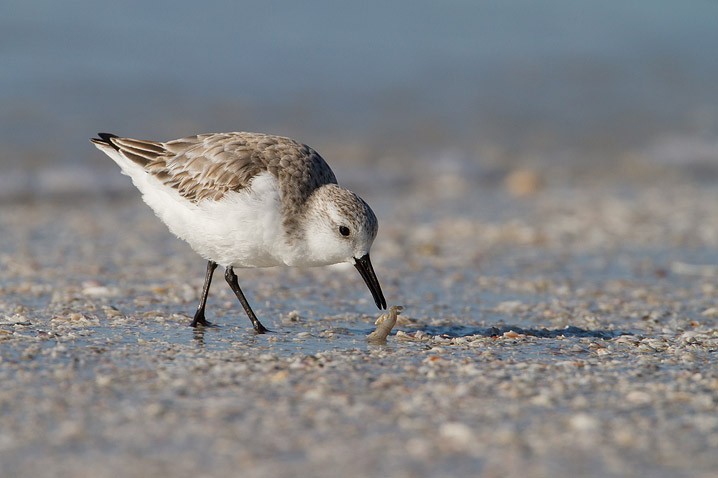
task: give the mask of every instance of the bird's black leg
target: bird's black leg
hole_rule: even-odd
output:
[[[192,328],[198,325],[207,326],[213,325],[205,319],[205,308],[213,273],[218,264],[212,261],[208,261],[205,280],[199,305],[191,324]]]
[[[239,285],[237,277],[231,266],[226,268],[225,275],[225,279],[239,300],[250,320],[257,334],[261,334],[269,332],[260,322],[251,308]]]

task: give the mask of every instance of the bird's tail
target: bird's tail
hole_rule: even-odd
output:
[[[113,134],[107,133],[98,133],[99,138],[92,138],[89,140],[99,148],[103,149],[107,147],[110,147],[116,151],[119,151],[119,147],[118,147],[113,143],[112,139],[119,137]]]

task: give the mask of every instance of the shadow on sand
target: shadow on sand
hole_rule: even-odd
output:
[[[496,337],[501,336],[505,333],[511,331],[529,336],[533,336],[541,338],[555,338],[560,337],[610,339],[623,335],[629,335],[630,332],[615,330],[591,330],[573,326],[558,329],[536,328],[526,328],[510,325],[502,325],[485,328],[480,328],[468,326],[457,325],[455,326],[425,326],[418,329],[430,335],[437,335],[449,338],[472,336],[479,335],[487,337]]]

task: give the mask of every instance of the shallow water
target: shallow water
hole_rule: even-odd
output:
[[[367,349],[366,335],[373,330],[376,313],[365,287],[352,268],[293,270],[286,274],[277,269],[240,271],[240,280],[261,320],[275,333],[256,337],[244,313],[221,279],[213,283],[207,317],[219,326],[203,330],[188,328],[201,284],[202,263],[179,241],[171,237],[137,200],[126,206],[123,200],[115,210],[119,219],[134,211],[133,225],[141,229],[116,237],[114,219],[95,206],[78,210],[79,217],[103,214],[103,222],[84,223],[80,221],[58,222],[44,205],[30,207],[35,213],[15,217],[18,223],[4,223],[5,231],[19,240],[8,242],[3,256],[9,273],[4,276],[6,327],[17,326],[25,334],[53,343],[52,322],[46,322],[54,317],[69,326],[73,336],[67,345],[79,349],[90,346],[144,346],[158,351],[165,347],[217,351],[246,346],[266,349],[281,358],[336,349]],[[401,229],[393,229],[377,241],[377,271],[390,303],[406,307],[395,330],[453,339],[472,336],[497,337],[511,331],[540,339],[527,354],[532,355],[551,348],[556,337],[608,340],[625,334],[640,335],[642,330],[619,315],[587,326],[576,314],[605,315],[606,300],[612,308],[620,301],[632,301],[631,291],[703,303],[700,291],[718,272],[718,249],[709,246],[617,245],[595,249],[582,247],[579,240],[571,247],[535,246],[498,242],[483,249],[461,233],[443,245],[440,237],[426,238],[439,246],[422,253],[423,244],[404,243],[405,250],[381,251]],[[681,320],[702,320],[700,308],[684,307],[680,313]],[[36,226],[22,230],[23,218],[35,216]],[[84,245],[77,243],[77,234],[92,234],[92,241]],[[42,266],[23,261],[22,257],[43,257]],[[447,216],[440,212],[422,218],[431,222]],[[168,240],[166,246],[147,249],[145,243],[160,244]],[[417,257],[405,255],[412,247],[419,251]],[[142,250],[132,248],[135,241],[142,245]],[[13,317],[13,306],[22,312]],[[13,361],[17,352],[4,357]],[[76,331],[72,320],[79,320]]]
[[[718,80],[718,63],[710,45],[718,45],[718,33],[712,21],[718,14],[713,2],[700,2],[690,6],[646,1],[607,5],[554,0],[540,5],[525,0],[507,3],[455,1],[440,7],[429,1],[353,6],[321,2],[215,2],[209,9],[190,2],[106,5],[99,13],[92,2],[80,1],[67,6],[48,1],[9,1],[0,20],[0,57],[5,66],[0,81],[0,200],[86,192],[127,191],[130,185],[86,140],[100,129],[137,137],[167,139],[208,131],[251,130],[290,135],[316,147],[342,173],[343,181],[359,181],[408,169],[432,174],[449,169],[487,175],[526,163],[535,167],[588,168],[619,175],[622,167],[667,166],[679,168],[715,168],[718,102],[713,88]]]

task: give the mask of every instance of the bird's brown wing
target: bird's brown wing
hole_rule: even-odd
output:
[[[230,191],[240,191],[248,187],[255,176],[267,170],[279,179],[282,202],[291,207],[304,202],[314,189],[324,184],[336,183],[336,178],[327,164],[317,152],[307,146],[285,137],[255,133],[209,133],[183,138],[163,143],[159,142],[116,137],[112,135],[101,135],[103,141],[111,145],[127,158],[138,164],[164,184],[177,190],[180,195],[195,203],[206,199],[219,200]]]

